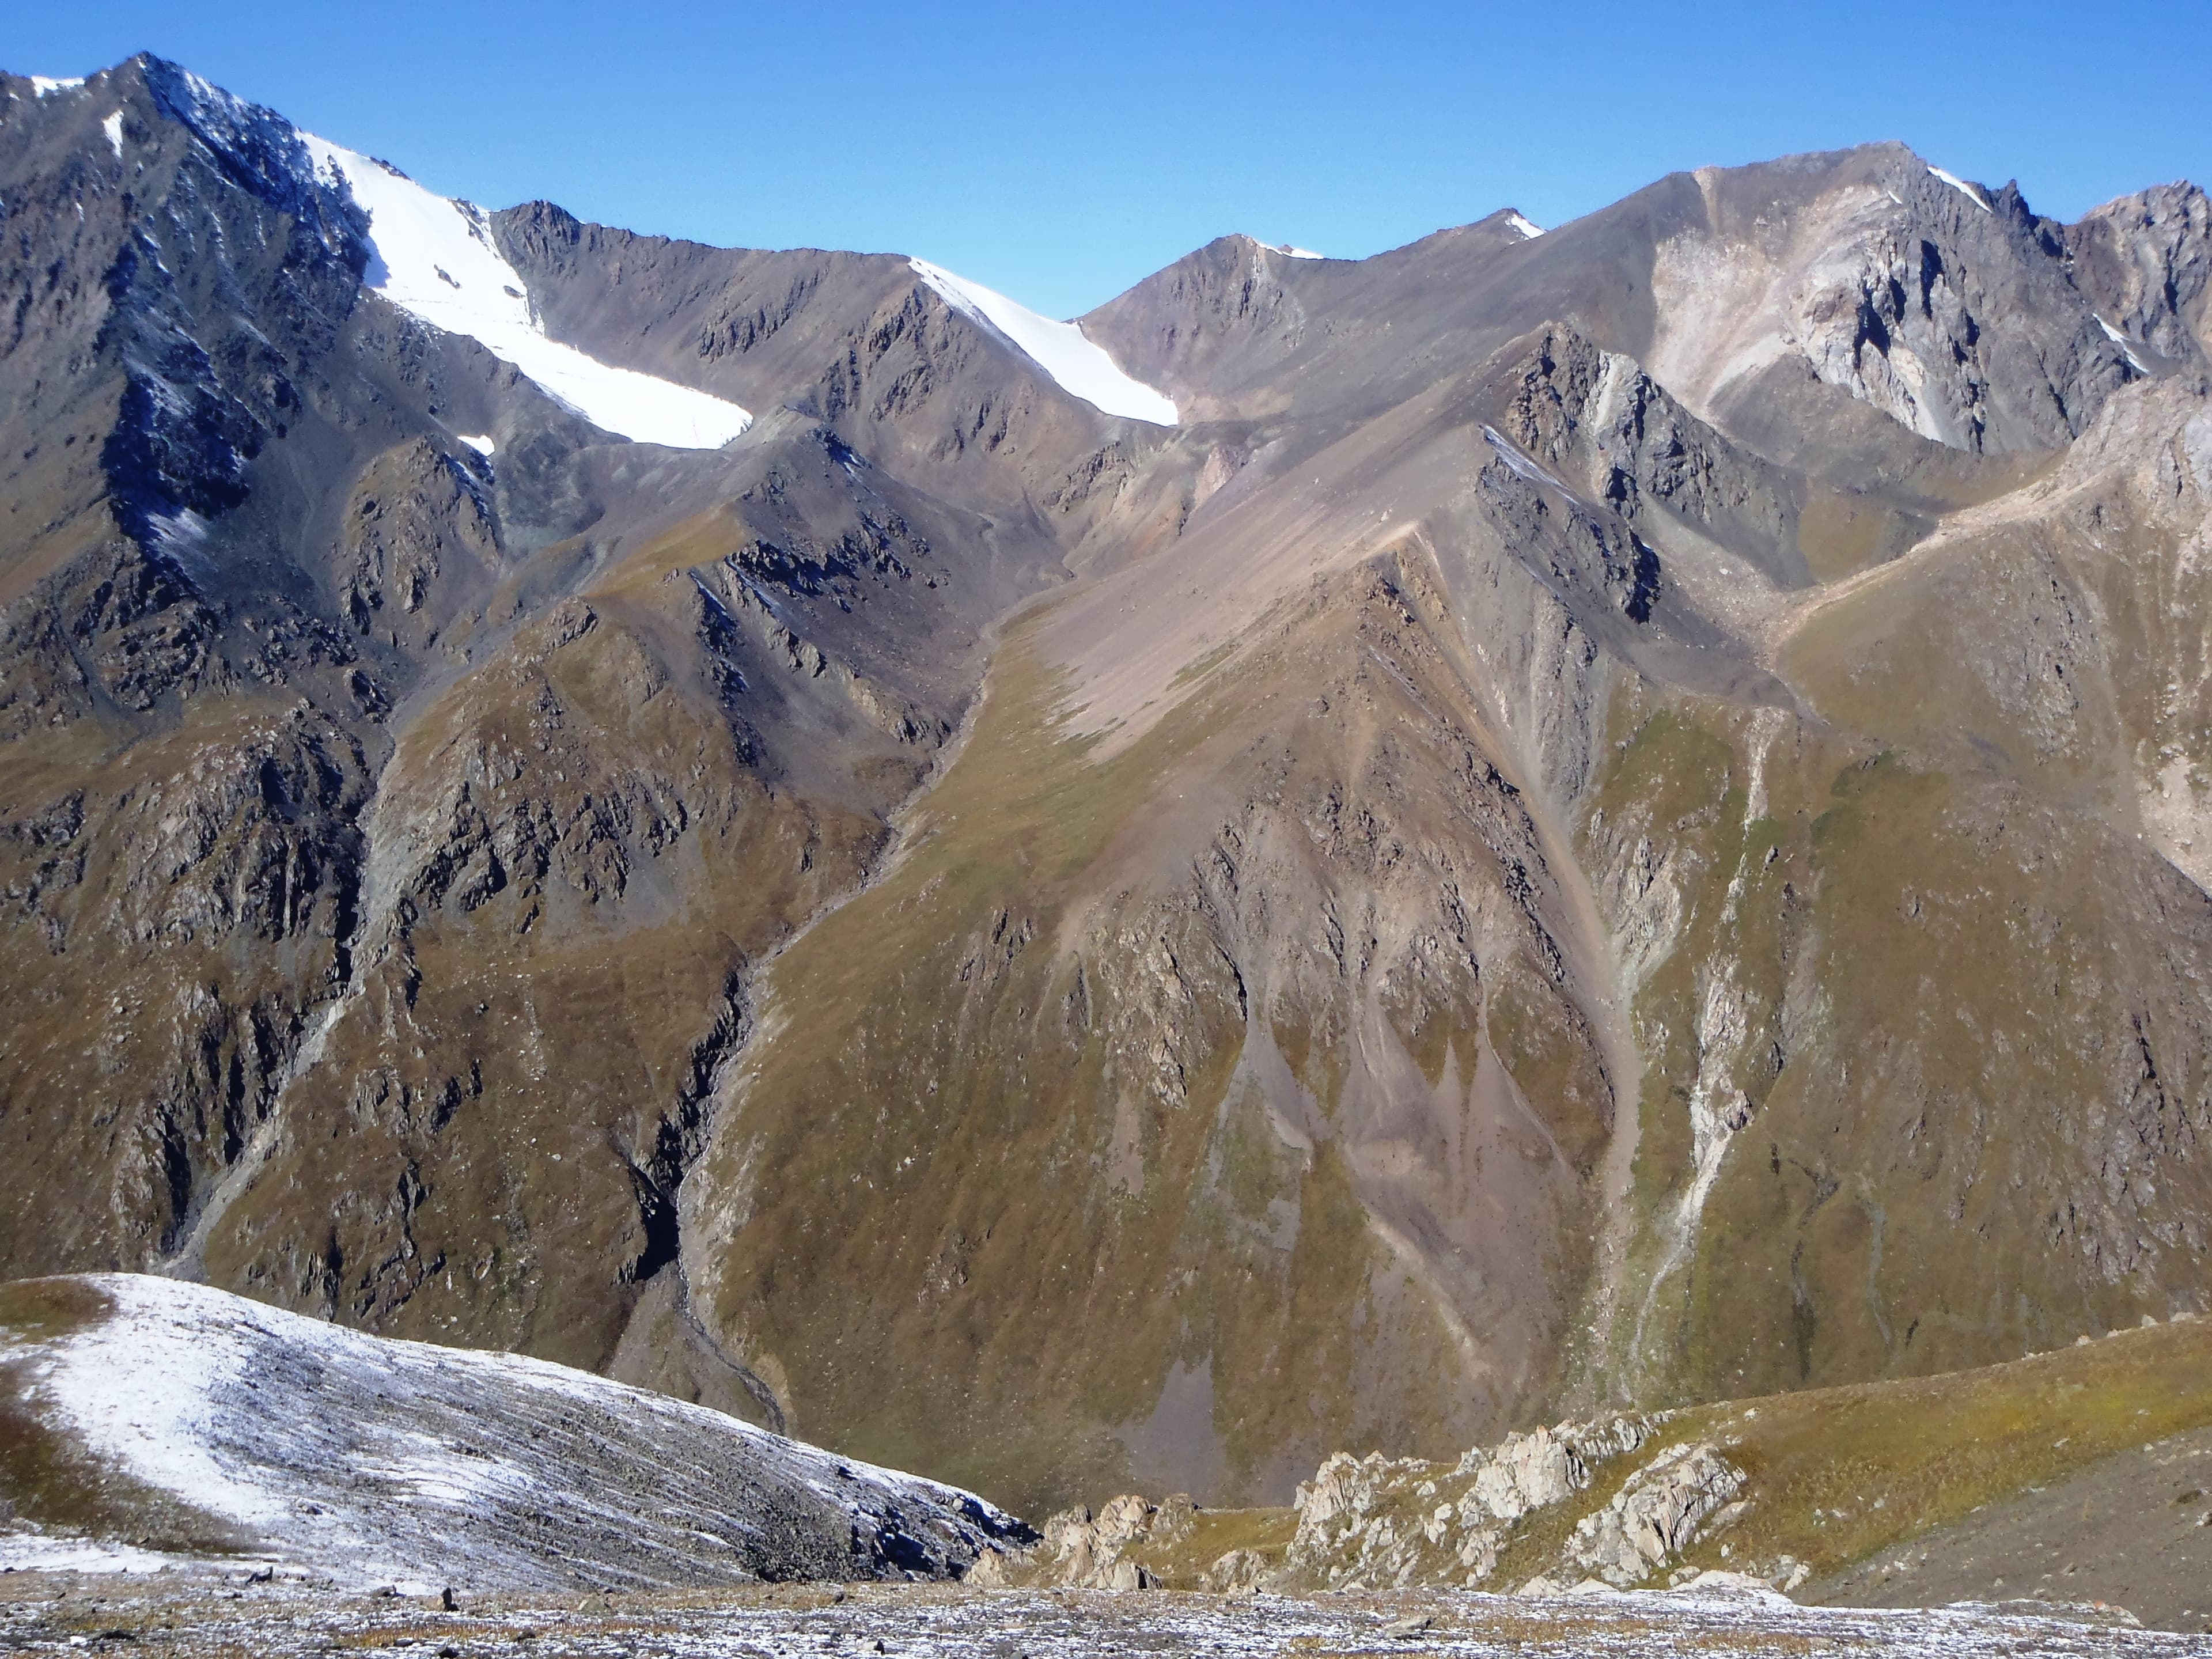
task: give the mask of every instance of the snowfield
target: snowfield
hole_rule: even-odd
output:
[[[648,1589],[745,1583],[761,1577],[935,1577],[961,1571],[994,1540],[1027,1536],[1018,1523],[971,1494],[804,1446],[712,1411],[533,1358],[376,1338],[201,1286],[133,1274],[82,1279],[110,1304],[106,1316],[69,1334],[8,1343],[3,1352],[40,1421],[83,1456],[224,1526],[246,1553],[358,1586]],[[22,1528],[0,1532],[0,1567],[52,1565],[58,1551],[113,1549],[113,1540],[66,1540]]]
[[[649,375],[603,363],[575,348],[550,339],[533,314],[522,277],[496,251],[483,210],[471,204],[439,197],[393,168],[309,134],[300,134],[325,182],[343,182],[368,217],[374,256],[365,281],[373,292],[435,327],[476,340],[595,426],[635,441],[681,448],[716,449],[742,434],[751,422],[750,412],[733,403]]]
[[[1126,374],[1103,348],[1089,339],[1076,323],[1050,320],[1002,295],[918,258],[908,261],[915,272],[955,311],[1008,342],[1033,362],[1065,390],[1105,413],[1168,427],[1179,424],[1177,407],[1169,397]]]

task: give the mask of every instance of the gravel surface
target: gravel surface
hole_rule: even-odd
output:
[[[185,1656],[251,1653],[260,1659],[402,1647],[432,1656],[748,1656],[750,1659],[802,1659],[802,1656],[983,1656],[994,1659],[1199,1652],[1226,1655],[1369,1653],[1663,1656],[1836,1653],[1904,1656],[2212,1655],[2212,1638],[2141,1630],[2085,1609],[2075,1618],[2027,1617],[2013,1610],[1970,1607],[1913,1612],[1803,1607],[1768,1594],[1612,1595],[1534,1601],[1455,1592],[1233,1597],[1144,1592],[981,1592],[946,1586],[774,1587],[652,1597],[599,1596],[467,1601],[449,1613],[434,1599],[348,1595],[308,1585],[169,1574],[156,1581],[20,1572],[0,1578],[0,1645],[27,1653],[107,1648]]]

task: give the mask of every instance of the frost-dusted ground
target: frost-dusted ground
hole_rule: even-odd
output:
[[[448,1614],[434,1601],[335,1597],[301,1585],[176,1585],[46,1577],[0,1579],[0,1643],[18,1652],[63,1652],[93,1644],[181,1656],[246,1652],[269,1658],[405,1645],[428,1655],[741,1656],[759,1659],[833,1655],[1062,1659],[1109,1653],[1705,1656],[1832,1653],[1950,1659],[2021,1655],[2174,1656],[2212,1654],[2212,1639],[1966,1607],[1909,1613],[1800,1608],[1778,1597],[1631,1595],[1536,1601],[1450,1592],[1293,1599],[1130,1592],[972,1592],[950,1586],[778,1587],[655,1599],[622,1597],[471,1602]]]
[[[215,1526],[252,1559],[362,1588],[387,1582],[420,1588],[641,1589],[795,1577],[939,1577],[965,1568],[986,1541],[1020,1528],[972,1494],[823,1452],[712,1411],[532,1358],[376,1338],[204,1287],[137,1274],[50,1282],[95,1290],[106,1310],[79,1329],[0,1346],[12,1383],[37,1421],[96,1480],[117,1474]],[[120,1536],[73,1540],[27,1512],[0,1524],[0,1569],[75,1565],[69,1553],[160,1544],[183,1533],[163,1504],[114,1529]],[[107,1565],[146,1567],[142,1550],[125,1549]]]

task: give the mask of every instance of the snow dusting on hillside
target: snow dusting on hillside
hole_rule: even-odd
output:
[[[684,448],[715,449],[743,433],[750,423],[750,413],[735,404],[651,375],[602,363],[575,348],[549,339],[532,310],[523,280],[495,246],[485,214],[474,204],[439,197],[389,166],[302,132],[319,173],[344,183],[369,219],[374,257],[366,278],[368,286],[395,305],[440,329],[474,339],[595,425],[635,441]]]
[[[87,1278],[112,1308],[103,1320],[34,1345],[26,1404],[82,1456],[224,1524],[250,1549],[355,1583],[649,1589],[787,1577],[942,1577],[958,1572],[994,1540],[1034,1535],[972,1494],[805,1446],[708,1409],[526,1357],[386,1340],[289,1313],[209,1288],[135,1274]],[[22,1533],[0,1537],[0,1565],[31,1565],[59,1552],[110,1550],[121,1540]]]
[[[1124,374],[1104,349],[1085,336],[1077,323],[1049,320],[1004,295],[918,258],[908,261],[916,274],[957,312],[1001,337],[1032,360],[1062,388],[1106,413],[1165,426],[1179,424],[1178,410],[1170,398]]]

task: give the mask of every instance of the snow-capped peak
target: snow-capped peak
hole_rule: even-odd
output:
[[[1506,216],[1506,224],[1519,234],[1525,240],[1543,235],[1546,231],[1517,210],[1510,210]]]
[[[1981,189],[1943,168],[1930,164],[1928,170],[1931,175],[1965,194],[1984,212],[1993,212],[1992,206]]]
[[[720,448],[750,424],[750,412],[732,402],[645,374],[605,364],[571,346],[550,340],[533,313],[522,278],[496,250],[484,212],[474,204],[437,196],[389,165],[302,132],[318,172],[331,184],[343,184],[368,217],[373,257],[364,280],[382,298],[438,328],[476,340],[593,424],[633,440],[681,448]]]
[[[909,260],[913,270],[954,310],[1001,337],[1029,357],[1064,390],[1108,414],[1165,426],[1178,425],[1179,414],[1172,399],[1126,374],[1101,347],[1084,335],[1078,323],[1048,319],[1006,296],[921,259]]]
[[[1277,245],[1263,245],[1270,247],[1272,251],[1293,258],[1313,260],[1325,259],[1326,256],[1322,253],[1288,244]]]
[[[29,79],[36,96],[41,99],[62,92],[81,89],[85,84],[85,77],[53,77],[30,76]]]

